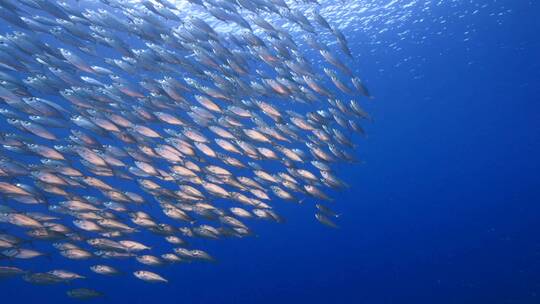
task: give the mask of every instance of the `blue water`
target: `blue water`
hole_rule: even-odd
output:
[[[155,270],[170,280],[168,285],[151,285],[129,277],[100,279],[98,289],[106,294],[105,298],[92,301],[96,303],[397,303],[539,303],[540,281],[540,118],[540,26],[538,1],[486,1],[486,8],[473,1],[453,1],[432,7],[428,15],[417,2],[411,7],[412,16],[376,36],[344,30],[354,54],[360,54],[359,66],[354,69],[360,71],[375,98],[367,108],[375,120],[366,126],[368,138],[359,143],[358,155],[364,162],[357,166],[341,166],[338,173],[352,188],[338,194],[335,209],[341,213],[338,230],[329,229],[315,221],[310,210],[283,202],[276,203],[281,214],[288,219],[285,223],[250,222],[258,236],[241,239],[193,240],[219,260],[216,264],[192,263]],[[0,281],[1,303],[73,303],[65,295],[66,286],[33,286],[19,279]],[[64,259],[65,267],[85,274],[91,262],[72,262]],[[375,21],[375,28],[384,29],[384,19]],[[31,261],[37,267],[43,267],[48,260]]]

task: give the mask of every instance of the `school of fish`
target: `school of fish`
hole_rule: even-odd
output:
[[[126,276],[125,272],[110,265],[113,259],[134,259],[141,269],[126,275],[151,283],[169,282],[153,266],[198,261],[214,261],[212,254],[189,246],[189,238],[245,237],[254,233],[247,225],[252,220],[284,221],[274,207],[285,201],[302,204],[321,224],[336,228],[337,213],[330,208],[331,192],[348,187],[332,170],[336,163],[356,163],[355,138],[365,135],[360,122],[372,119],[360,104],[372,98],[361,80],[349,67],[354,60],[345,36],[320,14],[318,0],[306,0],[307,10],[294,9],[295,2],[280,0],[191,0],[181,8],[168,0],[96,0],[92,1],[0,0],[0,278],[19,277],[32,284],[59,284],[94,276]],[[11,261],[52,257],[49,272],[38,272],[11,265]],[[60,268],[62,259],[95,261],[84,275]],[[101,297],[102,293],[90,287],[67,290],[67,296],[79,299]],[[153,243],[146,243],[136,237],[145,231],[155,235]],[[156,243],[170,244],[168,253],[152,250]],[[30,246],[31,242],[45,243],[49,251],[42,251]],[[201,12],[204,18],[194,16],[189,10]],[[327,43],[323,36],[332,37]]]

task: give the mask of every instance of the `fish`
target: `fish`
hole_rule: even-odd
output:
[[[119,241],[120,244],[125,247],[127,251],[133,252],[137,252],[147,250],[151,250],[151,247],[149,247],[145,245],[135,241],[127,240],[122,240],[124,241]]]
[[[332,221],[329,217],[321,213],[316,213],[315,218],[322,224],[328,227],[334,228],[338,228],[337,224]]]
[[[47,254],[31,249],[17,248],[4,250],[0,253],[8,258],[23,259],[32,259],[38,257],[44,256],[48,256]]]
[[[65,282],[64,279],[50,273],[30,273],[32,274],[27,274],[23,276],[24,281],[34,284],[41,285],[49,285],[61,283]]]
[[[24,274],[27,272],[19,268],[10,266],[0,266],[0,278],[6,278],[23,275]]]
[[[61,249],[60,254],[66,258],[74,260],[85,260],[90,258],[94,256],[89,252],[85,250],[77,248],[73,249],[62,250]]]
[[[141,256],[137,256],[136,259],[139,263],[146,265],[153,266],[159,266],[163,265],[163,263],[160,258],[150,255],[143,255]]]
[[[21,276],[27,282],[35,284],[59,284],[86,277],[64,268],[62,261],[69,258],[71,265],[92,259],[89,276],[100,275],[158,283],[169,282],[159,274],[144,270],[133,271],[133,277],[123,276],[113,263],[117,259],[136,261],[146,266],[172,267],[179,262],[214,262],[218,259],[204,248],[204,240],[248,237],[257,234],[251,222],[258,220],[281,223],[286,220],[280,213],[283,201],[296,202],[299,209],[315,201],[315,218],[326,227],[337,228],[340,216],[318,201],[338,201],[335,191],[347,191],[349,182],[339,177],[340,165],[361,163],[357,158],[358,140],[367,139],[365,125],[371,121],[369,100],[374,99],[365,82],[352,66],[359,52],[350,45],[341,27],[321,10],[322,5],[313,0],[303,4],[310,9],[300,9],[299,4],[276,0],[201,1],[191,0],[182,8],[167,0],[133,2],[114,0],[90,1],[0,0],[0,23],[5,30],[0,39],[0,230],[0,258],[18,259],[22,268],[26,260],[41,257],[51,258],[43,272],[28,272],[17,267],[0,266],[0,277]],[[67,296],[77,299],[90,299],[105,296],[90,287],[67,290]],[[193,239],[202,239],[192,243],[202,247],[186,249]],[[39,242],[39,251],[26,245]],[[164,243],[174,248],[161,252]],[[87,284],[100,284],[89,279]]]
[[[103,297],[103,294],[95,290],[84,288],[76,288],[78,289],[73,289],[66,292],[68,296],[68,297],[76,299],[87,300],[96,298]]]
[[[153,283],[168,283],[168,280],[164,278],[158,274],[148,271],[139,270],[134,272],[133,273],[135,277],[146,282]]]
[[[84,279],[85,277],[78,274],[74,273],[70,271],[62,270],[54,270],[47,272],[47,273],[57,277],[58,278],[67,282],[78,279]]]
[[[91,271],[92,271],[98,274],[110,276],[117,275],[121,274],[120,273],[119,271],[112,267],[107,265],[92,265],[94,266],[90,266]]]

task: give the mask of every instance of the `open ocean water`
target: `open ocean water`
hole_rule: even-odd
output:
[[[357,146],[352,152],[361,162],[353,165],[344,161],[333,166],[335,174],[350,186],[346,190],[326,190],[335,200],[326,204],[340,215],[332,220],[340,227],[336,230],[323,225],[314,218],[316,198],[308,197],[300,204],[273,197],[269,204],[284,219],[283,223],[260,220],[242,220],[254,234],[242,238],[222,237],[216,240],[184,236],[192,248],[203,249],[216,259],[216,263],[196,262],[146,267],[133,259],[121,260],[92,258],[82,261],[66,259],[47,241],[33,241],[25,246],[51,255],[27,260],[1,258],[0,266],[14,266],[32,272],[45,272],[55,269],[65,269],[84,275],[87,279],[44,286],[29,283],[20,276],[0,279],[0,303],[76,303],[82,301],[66,297],[66,291],[75,288],[93,288],[104,295],[89,301],[96,303],[413,303],[461,304],[466,303],[540,303],[540,101],[540,5],[539,1],[491,0],[444,1],[398,0],[337,1],[325,0],[319,4],[285,1],[303,12],[316,7],[329,23],[338,27],[346,38],[354,60],[336,51],[337,56],[363,81],[374,98],[356,97],[373,119],[361,121],[367,137],[352,135]],[[156,235],[143,231],[124,238],[151,245],[158,256],[174,246],[157,240]],[[30,31],[1,19],[1,35],[20,30],[48,42],[52,48],[67,47],[48,35]],[[157,272],[169,281],[165,284],[152,284],[136,279],[131,273],[140,269]],[[24,3],[33,1],[1,0],[2,13],[10,11],[5,3],[22,7],[32,15],[57,18]],[[88,267],[100,263],[117,267],[122,273],[112,278],[91,273]],[[102,178],[115,188],[142,193],[137,183],[112,177]],[[326,64],[318,52],[305,43],[299,43],[299,47],[312,65]],[[48,207],[20,204],[3,195],[2,204],[24,211],[46,211]],[[183,18],[204,11],[200,6],[178,1],[178,14]],[[36,157],[2,149],[1,154],[21,163],[39,163]],[[143,209],[161,222],[167,222],[158,204],[152,200]],[[0,222],[2,232],[26,238],[23,228]],[[300,41],[302,33],[294,25],[273,20],[290,31],[294,41]],[[230,31],[229,25],[212,17],[206,19],[218,31]],[[32,93],[68,105],[61,97],[31,89]],[[305,111],[307,105],[289,102],[281,110]],[[332,34],[325,33],[321,38],[334,50],[339,49]],[[0,130],[5,133],[17,130],[0,116]],[[105,4],[82,0],[68,2],[86,8]],[[100,46],[95,57],[121,57]],[[2,68],[3,72],[23,79],[30,74]],[[17,179],[0,178],[2,182],[31,182],[25,175]],[[145,46],[126,33],[127,44],[133,40],[133,49]],[[59,222],[74,228],[71,217],[63,216]],[[69,128],[55,131],[61,137],[69,136]],[[75,76],[98,76],[73,69]],[[327,81],[326,86],[340,96],[345,96]],[[137,74],[121,76],[135,83]],[[47,204],[65,200],[52,197]],[[29,134],[37,143],[48,143]],[[239,15],[251,14],[241,8]],[[91,233],[82,233],[87,237],[96,237]],[[127,225],[136,226],[124,217]],[[217,227],[219,223],[207,221]]]

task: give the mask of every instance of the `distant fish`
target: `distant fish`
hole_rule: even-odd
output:
[[[321,223],[326,226],[333,228],[338,228],[337,224],[335,223],[329,218],[325,215],[321,213],[317,213],[315,216],[316,219]]]
[[[157,274],[149,271],[136,271],[133,273],[135,277],[141,280],[152,283],[166,283],[169,281]]]
[[[22,275],[26,273],[25,271],[21,269],[16,267],[6,266],[0,266],[0,278],[7,278]]]
[[[104,265],[95,265],[90,267],[90,269],[94,272],[98,274],[111,276],[112,275],[116,275],[120,274],[120,272],[114,268],[110,266]]]
[[[67,295],[71,298],[77,299],[86,300],[103,297],[103,294],[97,291],[91,289],[83,288],[76,288],[78,289],[73,289],[66,292]]]

